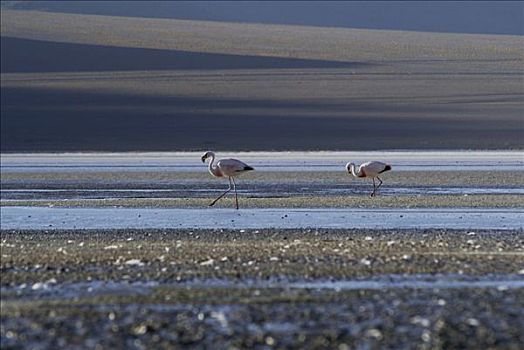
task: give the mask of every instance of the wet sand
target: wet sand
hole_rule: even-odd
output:
[[[238,157],[257,169],[236,179],[242,208],[250,208],[444,208],[448,207],[477,208],[523,208],[524,164],[519,151],[435,151],[427,152],[386,151],[380,152],[266,152],[224,153],[219,157]],[[23,154],[2,154],[1,170],[2,174],[0,198],[3,206],[110,207],[189,208],[202,208],[227,188],[227,180],[213,178],[199,159],[201,153],[178,152],[174,153],[107,153]],[[349,160],[360,162],[367,160],[382,160],[391,164],[394,170],[381,175],[384,182],[376,198],[368,198],[372,188],[371,179],[355,179],[344,170],[344,164]],[[232,206],[232,196],[228,196],[216,205],[227,208]]]
[[[305,196],[274,198],[247,198],[242,191],[239,196],[240,205],[244,209],[270,208],[309,209],[320,208],[349,209],[423,209],[453,208],[490,209],[522,209],[524,200],[522,195],[450,195],[386,197],[369,198],[367,190],[358,195],[344,196]],[[171,208],[207,209],[211,201],[219,194],[219,190],[210,192],[198,194],[207,198],[121,198],[77,199],[5,199],[0,201],[2,207],[95,208]],[[214,206],[217,208],[226,209],[234,208],[234,197],[227,197]],[[103,191],[99,191],[97,197],[103,196]]]
[[[454,170],[450,171],[433,170],[401,171],[395,170],[382,176],[384,183],[377,198],[368,198],[372,187],[371,180],[353,179],[343,169],[343,165],[338,164],[339,171],[333,171],[338,165],[332,163],[319,165],[311,171],[308,164],[297,167],[305,167],[304,171],[272,171],[273,167],[255,166],[257,170],[237,179],[240,203],[243,208],[448,208],[524,208],[523,194],[524,176],[522,171],[497,171],[496,167],[503,167],[510,163],[496,164],[481,171]],[[2,188],[0,197],[2,206],[102,207],[147,208],[206,208],[211,201],[227,188],[227,181],[212,178],[202,163],[177,171],[158,165],[146,165],[139,170],[133,169],[135,165],[109,168],[100,172],[101,163],[89,163],[80,170],[74,166],[66,167],[56,164],[54,168],[44,164],[27,163],[27,167],[19,167],[5,159],[2,169]],[[216,204],[220,208],[232,208],[234,200],[232,194]],[[415,161],[409,166],[421,169],[431,168],[435,165],[420,166]],[[521,169],[521,164],[511,164],[516,170]],[[463,168],[449,164],[450,169]]]
[[[61,346],[102,347],[119,346],[275,347],[312,348],[325,346],[417,347],[518,348],[522,341],[523,310],[522,265],[524,261],[524,245],[521,232],[432,230],[403,231],[343,230],[166,230],[28,231],[2,230],[2,347],[37,344],[47,347]],[[351,289],[338,287],[328,288],[332,280],[358,286]],[[397,287],[401,280],[407,280],[411,287]],[[381,283],[381,288],[366,287],[370,282]]]

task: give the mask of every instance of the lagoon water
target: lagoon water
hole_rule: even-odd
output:
[[[436,209],[365,209],[347,208],[341,209],[301,208],[239,209],[196,208],[186,209],[116,208],[65,208],[43,207],[1,207],[2,229],[114,229],[137,228],[223,229],[302,228],[331,228],[402,229],[419,228],[478,229],[522,229],[524,225],[524,209],[464,209],[458,208]]]

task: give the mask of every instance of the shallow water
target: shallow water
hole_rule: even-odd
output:
[[[524,288],[524,277],[520,275],[496,275],[474,276],[450,274],[428,275],[416,274],[414,275],[384,275],[367,278],[362,278],[347,280],[338,280],[290,281],[286,279],[281,280],[265,281],[254,280],[234,281],[223,279],[198,280],[173,283],[146,282],[100,281],[58,283],[54,280],[1,288],[2,293],[11,292],[27,297],[62,298],[70,298],[103,295],[146,295],[152,292],[156,287],[181,288],[251,288],[262,289],[266,288],[279,289],[311,289],[340,291],[347,290],[377,290],[400,289],[455,289],[478,288],[495,288],[502,291],[509,289]]]
[[[453,274],[443,274],[429,275],[421,274],[405,275],[391,274],[389,275],[381,275],[368,278],[362,278],[347,280],[325,280],[303,281],[273,281],[265,282],[257,281],[237,282],[233,283],[226,280],[222,280],[196,281],[187,283],[189,286],[201,288],[210,287],[225,287],[278,288],[301,289],[342,290],[361,290],[366,289],[379,290],[404,288],[413,289],[442,289],[465,288],[496,288],[500,290],[515,288],[524,288],[524,276],[520,275],[495,275],[473,276]]]
[[[371,289],[376,290],[404,288],[415,289],[440,289],[463,288],[496,288],[500,290],[504,290],[512,288],[524,288],[524,279],[518,280],[483,280],[469,281],[448,279],[430,280],[415,280],[405,279],[407,280],[389,281],[363,280],[349,281],[324,281],[306,282],[290,284],[289,288],[310,289],[354,290]]]
[[[497,170],[524,170],[524,160],[520,151],[383,151],[341,152],[322,151],[316,152],[226,152],[217,154],[218,159],[231,157],[240,159],[255,167],[256,171],[334,171],[342,169],[349,160],[358,163],[373,160],[378,160],[390,163],[394,170],[408,171],[413,170],[476,170],[480,171]],[[206,167],[201,163],[200,158],[203,152],[162,152],[130,153],[71,153],[53,154],[49,153],[39,154],[1,154],[1,171],[31,172],[38,171],[145,171],[206,171]]]
[[[524,225],[524,209],[463,209],[459,208],[441,209],[358,209],[354,208],[334,209],[307,208],[303,209],[284,208],[272,209],[230,209],[204,208],[180,209],[120,208],[65,208],[43,207],[1,207],[2,229],[105,229],[128,228],[179,228],[183,229],[198,228],[206,229],[265,228],[360,228],[387,229],[394,228],[405,229],[413,228],[486,229],[522,229]]]
[[[219,193],[224,189],[192,188],[185,188],[162,189],[154,188],[150,189],[140,188],[75,188],[53,189],[37,188],[1,189],[0,193],[3,200],[15,199],[44,199],[48,200],[55,199],[79,199],[102,198],[106,199],[129,198],[181,198],[189,196],[194,197],[208,196],[214,192]],[[372,186],[363,184],[356,186],[339,186],[333,185],[323,186],[315,185],[307,186],[290,184],[285,186],[266,186],[257,185],[255,190],[237,190],[245,196],[262,197],[286,197],[300,195],[319,195],[323,196],[338,195],[368,194]],[[490,195],[515,194],[524,195],[524,188],[516,187],[461,187],[419,186],[397,187],[382,187],[380,192],[384,195]]]

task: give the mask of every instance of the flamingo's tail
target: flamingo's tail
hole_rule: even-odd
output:
[[[388,171],[389,171],[393,168],[389,165],[386,165],[384,169],[381,171],[379,172],[382,173]]]

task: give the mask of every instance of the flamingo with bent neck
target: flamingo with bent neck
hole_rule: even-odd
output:
[[[370,177],[373,179],[373,190],[369,197],[374,197],[376,194],[376,192],[382,184],[384,182],[377,176],[384,172],[392,170],[391,166],[385,163],[377,161],[370,161],[372,162],[367,162],[360,165],[357,171],[355,164],[351,162],[346,164],[346,170],[355,177],[359,178],[363,178]],[[376,187],[375,181],[376,177],[380,183]]]
[[[239,160],[235,159],[224,159],[218,160],[216,164],[214,164],[215,158],[215,153],[211,151],[207,151],[201,158],[202,162],[205,163],[206,159],[211,159],[209,163],[209,172],[215,177],[228,177],[229,181],[229,188],[211,203],[209,206],[212,206],[234,188],[235,195],[236,209],[239,209],[237,192],[234,177],[246,172],[254,170],[254,168]]]

